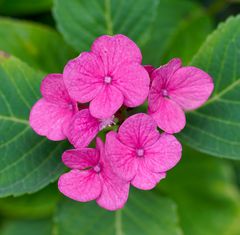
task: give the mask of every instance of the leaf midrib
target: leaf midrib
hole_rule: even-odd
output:
[[[6,116],[0,115],[0,120],[9,121],[22,124],[27,125],[29,125],[29,121],[25,119],[23,119],[13,116]]]

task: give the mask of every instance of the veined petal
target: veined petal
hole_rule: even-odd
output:
[[[146,70],[145,70],[143,66],[137,63],[125,63],[127,64],[123,64],[118,70],[117,69],[113,75],[113,85],[117,87],[123,93],[124,97],[124,104],[128,107],[135,107],[142,104],[146,99],[148,95],[149,90],[150,80],[149,76]]]
[[[84,202],[90,201],[95,199],[98,198],[101,193],[102,189],[101,181],[98,174],[92,170],[81,171],[74,169],[76,170],[72,170],[68,173],[63,174],[59,179],[58,183],[58,187],[61,193],[70,198],[77,201]]]
[[[150,146],[156,142],[159,139],[160,135],[157,129],[157,123],[148,115],[143,113],[139,113],[129,117],[127,120],[125,120],[119,128],[118,135],[119,140],[125,145],[135,149]]]
[[[123,102],[123,96],[120,90],[111,85],[105,85],[99,93],[91,102],[89,107],[91,115],[99,119],[109,118],[110,117],[122,106]]]
[[[214,86],[212,79],[207,73],[195,67],[189,66],[187,67],[183,67],[176,71],[172,77],[168,87],[169,93],[170,98],[176,102],[185,110],[192,110],[197,108],[201,106],[208,99],[211,94],[213,90]]]
[[[163,97],[159,100],[160,102],[159,108],[156,112],[152,113],[150,109],[149,111],[149,115],[156,121],[159,128],[170,134],[180,132],[184,127],[186,123],[186,120],[184,112],[180,106],[176,103],[168,98]]]
[[[99,151],[95,150],[97,149],[87,148],[82,148],[80,149],[76,149],[68,150],[63,153],[62,160],[64,164],[68,167],[72,169],[76,169],[83,170],[90,167],[94,167],[99,161]]]
[[[145,160],[145,164],[148,168],[149,169],[154,172],[165,172],[172,168],[178,163],[181,158],[182,151],[182,147],[179,141],[172,135],[166,134],[162,134],[158,141],[153,145],[146,149],[145,150],[144,156]]]
[[[157,78],[163,82],[161,83],[168,85],[169,81],[174,73],[180,68],[181,68],[182,64],[181,59],[177,58],[174,58],[167,63],[168,64],[163,65],[156,69],[152,72],[151,77],[153,80],[157,79]]]
[[[139,159],[139,164],[137,172],[135,176],[132,180],[131,183],[134,187],[144,190],[150,190],[154,188],[160,180],[165,178],[167,173],[163,172],[162,173],[152,172],[147,166],[144,158],[140,158],[142,159]]]
[[[97,200],[96,200],[99,205],[104,208],[108,210],[116,210],[122,208],[126,202],[128,198],[129,190],[130,183],[121,179],[114,173],[109,164],[105,164],[103,170],[103,171],[100,175],[102,183],[102,190],[101,194]]]
[[[76,58],[68,62],[64,69],[63,76],[64,82],[68,91],[70,95],[73,99],[78,101],[81,103],[85,103],[90,101],[95,98],[98,93],[101,89],[103,85],[104,72],[104,68],[102,63],[100,59],[94,53],[89,52],[82,53]]]
[[[168,93],[168,84],[170,84],[170,81],[172,76],[181,66],[181,60],[176,58],[171,60],[168,64],[162,66],[154,70],[151,74],[152,84],[149,92],[148,101],[148,107],[150,111],[152,113],[157,111],[160,107],[161,102],[161,98],[163,98],[163,92],[165,89]]]
[[[30,114],[30,125],[34,131],[38,134],[42,136],[46,136],[48,139],[57,141],[65,139],[66,137],[64,133],[63,129],[67,128],[70,122],[73,115],[73,110],[67,107],[62,107],[56,104],[48,102],[43,98],[38,101],[37,102],[33,107]]]
[[[41,88],[40,89],[43,96],[47,101],[53,103],[63,106],[67,106],[67,105],[72,103],[73,102],[68,93],[63,81],[63,75],[61,74],[48,74],[43,80],[41,84]]]
[[[101,36],[95,40],[91,48],[91,51],[98,56],[101,60],[103,64],[105,75],[110,75],[115,72],[113,71],[116,69],[120,66],[125,63],[134,62],[141,63],[142,57],[140,49],[137,46],[134,42],[127,37],[119,34],[120,35],[111,36],[105,35]]]
[[[114,172],[121,178],[127,181],[131,180],[135,175],[138,167],[138,164],[134,150],[123,144],[118,140],[117,135],[115,132],[111,131],[106,136],[106,142],[105,146],[106,152],[106,157],[107,159],[110,163]]]
[[[88,146],[88,145],[94,138],[97,134],[99,130],[99,128],[100,122],[90,114],[89,109],[84,109],[75,114],[71,121],[71,123],[68,130],[68,137],[69,141],[73,144],[75,148],[80,148]]]

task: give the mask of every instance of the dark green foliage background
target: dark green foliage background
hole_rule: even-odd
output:
[[[240,2],[236,0],[228,1],[222,0],[55,0],[0,0],[0,217],[0,235],[139,235],[240,235],[240,229],[240,112],[240,14]],[[64,66],[68,60],[76,56],[82,51],[87,51],[95,38],[103,34],[125,34],[134,40],[142,50],[144,63],[159,66],[174,57],[180,57],[185,65],[191,64],[208,72],[214,78],[215,88],[213,95],[205,105],[196,111],[187,113],[187,124],[184,130],[177,136],[183,144],[182,162],[168,173],[168,177],[160,183],[155,190],[147,192],[131,189],[129,200],[124,209],[116,212],[109,212],[98,207],[94,202],[82,204],[65,198],[57,190],[56,180],[65,169],[61,161],[61,153],[70,146],[67,142],[52,142],[35,134],[28,125],[28,118],[31,107],[40,96],[39,86],[44,75],[48,73],[62,72]]]

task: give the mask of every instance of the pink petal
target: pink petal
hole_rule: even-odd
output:
[[[76,149],[68,150],[63,153],[62,160],[65,165],[70,168],[74,169],[78,169],[82,170],[87,168],[95,166],[98,163],[99,159],[99,151],[95,150],[97,149],[87,148],[83,148],[79,149]]]
[[[89,109],[84,109],[76,113],[72,119],[71,123],[68,130],[68,137],[69,141],[73,144],[75,148],[80,148],[88,146],[90,142],[94,139],[97,134],[99,130],[99,128],[100,122],[90,114]]]
[[[181,66],[181,60],[176,58],[177,59],[173,59],[167,64],[162,66],[157,69],[154,70],[151,75],[152,83],[149,93],[148,102],[150,112],[155,112],[159,109],[161,101],[161,99],[163,96],[163,91],[166,90],[167,92],[167,88],[169,83],[172,76]]]
[[[123,123],[120,127],[118,133],[118,137],[121,142],[125,145],[134,148],[134,149],[139,148],[150,146],[156,142],[159,139],[160,135],[157,129],[157,125],[155,121],[148,115],[143,113],[139,113],[131,116],[126,120]]]
[[[58,182],[58,187],[61,193],[70,198],[77,201],[84,202],[90,201],[96,199],[101,193],[102,188],[100,178],[98,174],[92,170],[81,171],[74,169],[76,170],[71,170],[69,173],[63,174],[60,178]]]
[[[154,66],[150,65],[144,65],[145,70],[148,72],[150,79],[151,77],[152,72],[156,69]]]
[[[111,131],[106,136],[106,142],[105,146],[106,150],[106,157],[110,163],[114,172],[121,178],[127,181],[131,180],[135,175],[137,170],[138,164],[134,150],[123,144],[118,140],[117,135],[115,132]]]
[[[96,200],[99,205],[104,208],[110,210],[116,210],[122,208],[126,202],[128,198],[129,190],[130,183],[125,181],[121,179],[113,173],[111,168],[110,165],[106,164],[105,163],[103,172],[100,175],[102,182],[102,192],[99,198]]]
[[[40,89],[43,96],[47,101],[60,105],[67,105],[68,103],[70,104],[73,102],[72,101],[67,91],[63,81],[63,75],[61,74],[48,74],[43,80],[41,84],[41,88]]]
[[[56,104],[51,103],[42,98],[34,105],[31,111],[30,116],[30,125],[34,131],[40,135],[45,136],[49,139],[57,141],[58,140],[62,140],[66,138],[65,133],[64,135],[63,129],[67,128],[71,120],[73,113],[74,112],[70,109],[65,107],[62,107]]]
[[[91,48],[91,51],[101,58],[101,60],[105,69],[105,74],[112,74],[116,68],[120,66],[124,63],[126,64],[130,62],[134,62],[141,63],[142,57],[140,50],[134,42],[127,37],[123,35],[117,35],[113,36],[103,35],[95,40]]]
[[[156,172],[165,172],[172,168],[178,163],[181,158],[182,151],[182,147],[179,141],[172,135],[166,134],[162,134],[159,140],[153,145],[146,149],[145,148],[144,156],[146,165],[151,171]]]
[[[117,69],[113,75],[113,80],[112,84],[118,88],[123,93],[124,97],[124,104],[129,107],[135,107],[142,104],[146,99],[148,95],[149,89],[150,80],[149,76],[147,72],[142,65],[135,63],[129,63],[123,65]]]
[[[137,188],[144,190],[150,190],[154,188],[160,180],[165,178],[166,177],[166,173],[164,172],[161,173],[151,172],[148,168],[145,162],[144,158],[140,158],[142,159],[139,159],[139,163],[138,170],[136,175],[131,182],[132,185]]]
[[[168,87],[169,91],[169,96],[176,102],[181,105],[184,110],[190,110],[195,109],[201,106],[208,99],[211,94],[213,90],[214,86],[212,79],[208,74],[201,70],[195,67],[187,66],[189,67],[184,67],[176,71],[172,77]]]
[[[99,152],[101,157],[100,161],[103,166],[102,165],[102,170],[99,175],[100,175],[101,180],[102,184],[102,192],[98,199],[96,200],[99,205],[104,208],[110,210],[116,210],[123,207],[123,206],[126,202],[128,197],[129,187],[129,182],[127,182],[119,178],[113,171],[111,167],[109,159],[105,157],[105,151],[104,144],[100,138],[96,138],[96,146]]]
[[[171,60],[166,64],[156,69],[152,72],[151,77],[154,81],[155,78],[157,78],[161,80],[165,83],[167,83],[174,73],[180,68],[181,68],[182,64],[181,59],[177,58],[175,58]]]
[[[123,103],[123,96],[121,92],[118,89],[111,85],[105,85],[98,95],[92,100],[89,107],[91,115],[97,118],[102,119],[111,117],[122,105]]]
[[[64,78],[64,82],[71,97],[76,100],[82,103],[88,102],[95,98],[98,93],[101,89],[103,85],[104,72],[104,68],[102,63],[100,59],[94,54],[90,52],[85,52],[80,54],[80,56],[68,62],[64,69],[63,78]]]
[[[180,106],[173,101],[167,98],[162,97],[160,100],[160,105],[159,110],[153,113],[149,110],[149,115],[156,121],[159,128],[170,134],[180,132],[184,127],[186,123],[186,120],[184,112]]]

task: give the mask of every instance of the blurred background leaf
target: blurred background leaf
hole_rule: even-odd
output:
[[[89,50],[92,43],[98,36],[105,34],[124,34],[132,39],[141,46],[150,36],[149,33],[149,27],[155,16],[156,8],[159,0],[137,0],[120,0],[74,0],[68,1],[62,0],[54,0],[54,15],[59,29],[68,43],[74,47],[79,52],[85,50]]]
[[[51,235],[52,227],[52,223],[50,219],[47,219],[43,220],[13,220],[7,221],[3,223],[2,228],[0,232],[0,235],[46,235]]]
[[[58,192],[57,185],[55,184],[51,184],[51,185],[36,193],[30,195],[26,195],[18,197],[9,197],[1,199],[0,200],[0,214],[4,216],[4,217],[13,218],[29,219],[42,218],[50,217],[53,213],[55,209],[55,207],[60,198],[60,193]]]
[[[222,235],[236,235],[240,234],[240,228],[239,224],[240,218],[240,195],[235,183],[234,173],[230,163],[225,160],[213,158],[207,155],[195,151],[189,148],[185,147],[183,149],[183,157],[178,166],[171,171],[169,171],[167,177],[158,187],[159,191],[164,193],[170,197],[176,202],[181,226],[185,235],[211,235],[215,234]]]
[[[232,17],[220,25],[216,31],[208,38],[199,51],[194,57],[192,61],[192,64],[202,69],[210,74],[213,78],[215,87],[212,97],[198,110],[190,112],[187,116],[187,124],[180,136],[185,143],[198,150],[219,157],[223,157],[240,160],[240,76],[240,15],[236,17]]]
[[[127,203],[124,208],[116,212],[109,212],[97,206],[95,202],[85,203],[85,204],[66,199],[60,204],[55,217],[54,234],[57,235],[75,235],[79,234],[84,235],[97,235],[101,234],[118,235],[133,235],[137,234],[146,235],[155,235],[159,234],[164,235],[181,235],[182,233],[178,225],[178,218],[175,204],[170,200],[168,198],[157,195],[149,191],[147,192],[136,190],[132,190],[131,194]]]
[[[24,63],[13,57],[0,56],[0,123],[1,121],[0,130],[1,135],[0,144],[0,153],[1,157],[0,166],[0,197],[15,195],[20,195],[26,193],[31,193],[39,190],[53,181],[63,172],[63,165],[61,162],[61,154],[68,145],[65,141],[61,142],[56,142],[50,141],[43,137],[38,136],[30,127],[28,121],[30,109],[39,97],[39,88],[43,73],[34,71]]]
[[[52,0],[42,0],[38,1],[34,0],[0,0],[0,14],[5,15],[24,15],[29,14],[33,15],[33,14],[47,11],[51,9],[52,5]]]
[[[188,63],[192,57],[197,51],[205,39],[212,29],[212,19],[208,15],[201,5],[191,0],[161,0],[157,8],[157,15],[150,31],[151,38],[143,47],[143,56],[145,64],[151,64],[158,67],[161,64],[166,63],[170,59],[174,57],[180,57],[184,63]]]
[[[64,66],[68,60],[72,58],[76,55],[71,48],[67,46],[60,35],[52,29],[48,27],[39,24],[22,21],[3,18],[0,18],[0,50],[4,51],[17,57],[21,59],[29,64],[35,68],[51,73],[58,72],[62,72]]]

